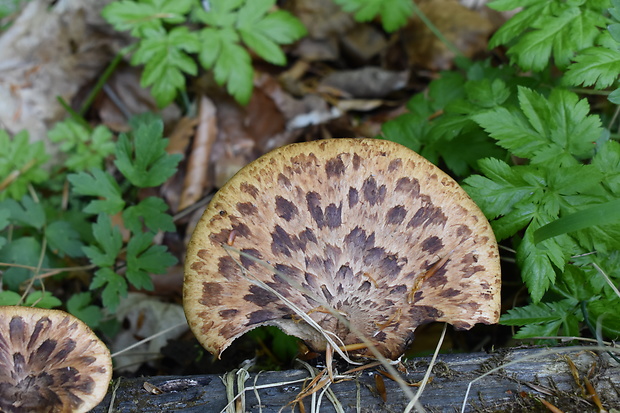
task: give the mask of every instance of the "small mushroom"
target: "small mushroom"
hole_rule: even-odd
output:
[[[324,335],[299,317],[281,298],[263,287],[268,286],[308,315],[340,344],[356,349],[362,333],[387,358],[396,359],[405,351],[419,325],[437,321],[451,323],[456,329],[469,329],[476,323],[495,324],[499,317],[500,270],[498,249],[491,227],[481,211],[453,179],[415,152],[390,141],[371,139],[332,139],[290,145],[274,150],[246,166],[215,194],[194,231],[188,246],[185,266],[184,307],[190,327],[202,345],[218,356],[239,336],[258,326],[271,325],[302,339],[315,350],[324,351],[327,345]],[[363,348],[354,355],[370,357],[373,353]],[[348,323],[343,322],[325,307],[337,311]]]
[[[107,348],[85,324],[73,316],[61,311],[26,307],[4,306],[0,308],[0,411],[7,413],[36,413],[87,412],[96,406],[105,396],[112,373],[112,364],[110,354]]]

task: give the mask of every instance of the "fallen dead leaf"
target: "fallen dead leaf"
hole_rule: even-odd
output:
[[[191,153],[188,160],[184,183],[179,202],[178,210],[181,210],[193,204],[201,198],[205,189],[209,182],[209,164],[212,148],[217,136],[218,131],[217,124],[217,112],[214,104],[206,95],[200,98],[199,108],[198,125],[194,139]]]

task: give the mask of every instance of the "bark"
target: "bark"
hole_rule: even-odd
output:
[[[596,393],[606,410],[620,406],[620,365],[606,353],[563,348],[545,349],[503,349],[494,353],[448,354],[439,356],[431,374],[432,380],[426,387],[420,400],[423,407],[430,412],[460,412],[469,383],[495,367],[504,366],[500,370],[473,382],[465,408],[466,412],[491,411],[547,411],[541,399],[566,411],[599,411],[591,394]],[[92,412],[99,413],[108,412],[111,404],[114,412],[163,412],[206,413],[222,411],[228,403],[226,389],[219,375],[203,375],[182,377],[163,376],[133,379],[122,379],[116,391],[112,383],[106,399]],[[329,386],[345,412],[402,412],[409,401],[395,382],[385,378],[387,401],[383,401],[376,382],[374,370],[370,369],[358,374],[355,379],[342,381]],[[306,369],[289,371],[252,373],[245,383],[245,411],[268,413],[282,411],[300,411],[299,406],[290,404],[303,388],[304,382],[284,384],[266,388],[265,384],[289,382],[310,377]],[[416,382],[421,380],[431,358],[419,358],[406,362],[408,373],[403,376],[407,381]],[[311,411],[312,395],[304,399],[305,411],[333,412],[337,411],[324,394],[319,408]],[[250,387],[262,386],[255,392]],[[587,380],[593,390],[588,391]],[[418,388],[410,387],[415,394]],[[505,365],[513,360],[517,363]],[[571,361],[575,367],[571,372]]]

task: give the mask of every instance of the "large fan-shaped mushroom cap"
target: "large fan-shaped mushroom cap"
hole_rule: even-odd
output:
[[[335,334],[337,343],[350,344],[360,343],[359,331],[385,356],[394,360],[404,352],[417,326],[434,321],[448,322],[458,329],[470,329],[475,323],[496,324],[499,314],[500,270],[497,246],[491,227],[480,210],[454,180],[416,153],[396,143],[372,139],[333,139],[291,145],[274,150],[246,166],[216,193],[198,224],[188,246],[185,269],[184,306],[190,327],[203,346],[218,356],[240,335],[260,325],[276,325],[288,334],[299,337],[316,350],[325,350],[325,338],[300,318],[277,296],[252,282],[254,277],[274,289],[317,322],[323,329]],[[330,306],[349,322],[348,326],[326,310]],[[248,258],[248,254],[267,263],[274,269]],[[370,352],[362,350],[358,355],[369,356]]]
[[[0,308],[0,411],[7,413],[52,413],[87,412],[96,406],[105,396],[112,373],[112,363],[108,349],[85,324],[76,318],[62,311],[24,307],[5,306]]]

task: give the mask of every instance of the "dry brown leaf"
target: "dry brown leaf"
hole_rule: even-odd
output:
[[[347,54],[348,58],[359,63],[367,61],[377,55],[387,47],[388,43],[384,33],[373,26],[369,24],[359,24],[342,36],[341,41],[343,52]]]
[[[122,35],[117,33],[101,19],[101,9],[111,0],[68,0],[57,2],[51,6],[49,1],[33,0],[27,4],[8,30],[0,35],[0,123],[12,134],[24,129],[30,133],[31,141],[45,141],[48,145],[48,150],[53,151],[53,146],[47,142],[47,131],[50,125],[65,116],[66,112],[57,100],[58,95],[70,102],[82,86],[96,79],[122,44]]]
[[[179,154],[184,155],[192,137],[196,134],[195,128],[199,123],[199,119],[195,117],[181,117],[169,135],[169,141],[166,150],[169,154]]]
[[[387,70],[377,67],[372,67],[368,66],[360,69],[337,71],[326,76],[320,81],[319,90],[320,91],[326,88],[333,88],[342,91],[347,96],[357,98],[381,98],[396,90],[401,89],[406,86],[409,75],[409,70],[399,72]]]
[[[216,110],[214,103],[207,96],[201,96],[198,122],[199,121],[191,153],[189,157],[185,178],[178,209],[181,210],[195,203],[202,195],[209,181],[208,171],[209,169],[209,162],[212,148],[218,133]]]

